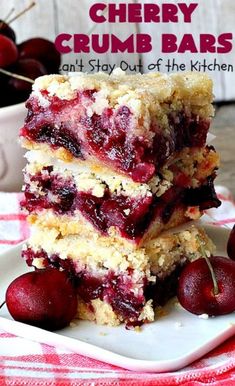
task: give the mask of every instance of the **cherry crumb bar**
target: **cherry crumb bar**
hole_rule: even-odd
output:
[[[200,257],[202,249],[209,257],[215,248],[203,229],[187,224],[191,220],[197,220],[206,209],[220,206],[214,187],[214,181],[219,164],[219,157],[214,148],[207,144],[207,136],[213,112],[212,101],[212,81],[204,74],[190,73],[166,75],[162,74],[128,75],[118,69],[111,76],[101,73],[92,75],[79,73],[70,76],[58,75],[42,76],[35,81],[32,94],[27,102],[28,114],[20,134],[22,144],[27,150],[26,157],[28,162],[24,172],[24,198],[21,205],[27,213],[33,232],[22,254],[28,265],[40,269],[48,267],[64,270],[74,278],[79,299],[78,318],[93,320],[100,324],[117,325],[123,322],[129,327],[135,327],[154,320],[156,306],[160,306],[176,294],[176,285],[182,269],[186,263]],[[184,224],[182,228],[176,230],[176,226]]]
[[[180,152],[168,163],[147,183],[138,183],[125,176],[102,169],[95,169],[70,163],[66,163],[38,150],[32,150],[27,153],[28,164],[25,169],[25,197],[22,204],[28,214],[29,223],[43,227],[55,228],[64,236],[71,234],[86,234],[88,238],[94,231],[103,236],[112,237],[114,241],[119,240],[129,242],[137,246],[143,244],[146,240],[156,236],[162,231],[193,219],[198,219],[205,209],[219,206],[220,202],[216,195],[213,182],[219,163],[219,156],[211,146],[202,148],[186,148]]]
[[[67,236],[62,238],[56,230],[48,229],[37,229],[23,250],[23,257],[28,265],[40,269],[48,267],[54,267],[58,269],[64,269],[72,275],[76,283],[79,299],[78,318],[93,320],[100,324],[117,325],[123,321],[128,326],[137,326],[154,320],[154,310],[156,306],[162,305],[171,297],[175,295],[177,282],[180,273],[187,261],[193,261],[201,256],[201,247],[209,257],[214,252],[214,246],[203,230],[194,226],[190,226],[186,229],[168,234],[164,234],[146,244],[144,248],[133,250],[124,245],[113,244],[109,238],[94,236],[89,238],[78,236]]]
[[[110,76],[103,73],[93,74],[76,73],[70,76],[58,75],[49,75],[38,78],[33,85],[33,91],[26,105],[28,112],[25,124],[20,133],[22,145],[28,149],[35,149],[44,151],[67,162],[75,162],[79,164],[100,165],[118,173],[130,177],[134,182],[147,183],[171,157],[186,147],[201,147],[205,146],[208,131],[213,113],[212,100],[212,82],[206,74],[196,73],[173,74],[169,75],[157,73],[129,75],[118,69]]]
[[[177,283],[181,270],[187,262],[200,258],[202,247],[208,257],[214,252],[214,245],[203,230],[194,226],[189,226],[184,229],[164,234],[146,243],[144,247],[134,250],[126,245],[116,244],[106,237],[98,237],[95,233],[88,238],[81,235],[63,237],[54,229],[35,229],[28,243],[23,250],[23,257],[28,265],[40,269],[48,267],[53,267],[66,270],[73,277],[76,284],[79,300],[78,313],[77,317],[82,319],[93,320],[100,324],[117,325],[123,322],[129,327],[135,327],[154,320],[156,307],[164,305],[168,300],[176,294]]]

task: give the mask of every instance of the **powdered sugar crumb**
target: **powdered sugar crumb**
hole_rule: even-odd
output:
[[[205,320],[209,319],[209,315],[207,314],[202,314],[198,316],[200,319],[205,319]]]

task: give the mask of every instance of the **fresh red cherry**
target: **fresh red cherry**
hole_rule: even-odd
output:
[[[15,74],[24,76],[32,80],[36,79],[38,77],[47,74],[46,70],[42,63],[34,59],[24,59],[17,61],[14,65],[10,67],[10,71]],[[11,90],[12,97],[15,103],[23,102],[27,99],[32,89],[32,81],[31,83],[13,76],[9,78],[8,85]]]
[[[214,256],[209,259],[211,264],[218,288],[218,294],[215,293],[214,283],[212,279],[212,275],[207,262],[205,258],[201,258],[195,261],[190,263],[185,267],[180,276],[178,286],[178,299],[180,303],[185,309],[194,314],[206,314],[213,316],[227,314],[235,311],[235,262],[227,258],[216,256]]]
[[[0,19],[0,34],[5,36],[12,40],[15,44],[16,38],[16,36],[14,31],[7,23]]]
[[[14,42],[9,38],[5,36],[0,34],[0,67],[4,68],[14,63],[17,59],[18,55],[18,51],[16,46]]]
[[[77,311],[77,296],[76,291],[65,271],[60,271],[53,268],[48,268],[46,269],[38,270],[24,274],[14,280],[9,286],[6,293],[6,303],[10,314],[15,320],[21,322],[42,328],[51,331],[63,328],[68,325],[75,316]]]
[[[30,58],[35,59],[41,62],[46,68],[49,73],[58,73],[61,60],[61,55],[56,49],[54,43],[46,39],[40,38],[32,38],[23,42],[18,46],[19,52],[19,56],[21,59]]]
[[[47,74],[47,72],[43,64],[38,61],[34,59],[21,59],[16,62],[11,68],[12,72],[27,77],[32,80],[33,80],[40,76]],[[14,87],[16,90],[23,91],[30,91],[32,87],[32,84],[23,80],[13,77],[12,76],[10,82],[9,80],[10,85]]]
[[[227,245],[227,253],[230,258],[230,259],[235,260],[235,224],[232,230],[231,230]]]

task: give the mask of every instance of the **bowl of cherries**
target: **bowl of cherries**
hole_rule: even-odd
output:
[[[26,114],[25,103],[31,91],[35,79],[40,76],[59,72],[61,57],[60,53],[55,48],[54,43],[44,38],[38,37],[34,37],[17,44],[16,35],[10,24],[19,16],[25,11],[23,11],[8,21],[0,20],[0,190],[20,190],[22,182],[22,169],[24,165],[23,152],[20,148],[17,140],[19,130],[23,123]]]

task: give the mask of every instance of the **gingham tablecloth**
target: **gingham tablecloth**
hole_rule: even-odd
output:
[[[200,385],[204,384],[217,385],[235,385],[235,337],[229,340],[222,345],[191,365],[179,371],[161,374],[136,373],[78,355],[57,347],[52,347],[23,339],[0,330],[0,386],[9,385],[33,385],[37,386],[44,385],[52,386],[81,385],[128,385],[136,386],[149,385]],[[24,215],[20,214],[19,203],[22,195],[18,193],[0,193],[0,252],[1,252],[27,238],[29,232]],[[227,225],[231,227],[235,221],[235,203],[229,191],[223,187],[217,187],[217,192],[222,202],[222,206],[218,209],[209,211],[213,219],[211,223],[221,226]]]

